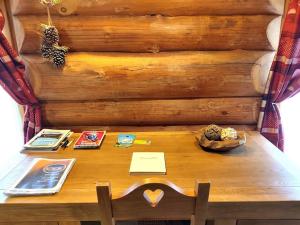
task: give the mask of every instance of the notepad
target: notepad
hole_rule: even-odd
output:
[[[132,154],[132,158],[129,172],[133,175],[136,174],[155,174],[162,175],[166,174],[166,167],[164,153],[162,152],[135,152]]]

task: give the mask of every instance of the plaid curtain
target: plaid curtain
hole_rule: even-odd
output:
[[[0,68],[0,84],[7,92],[18,104],[23,105],[25,109],[24,120],[24,137],[25,143],[37,132],[41,129],[41,111],[38,100],[36,99],[30,86],[25,79],[25,67],[20,57],[17,53],[10,45],[6,38],[2,32],[4,25],[5,19],[0,9],[0,61],[1,59]],[[3,107],[2,110],[6,110]]]
[[[297,94],[300,90],[300,0],[291,0],[284,23],[279,45],[277,54],[272,65],[267,84],[265,93],[262,104],[259,122],[258,123],[258,128],[263,136],[264,136],[280,149],[283,151],[284,147],[284,139],[279,110],[277,104]]]

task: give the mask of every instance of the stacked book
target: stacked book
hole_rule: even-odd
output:
[[[62,143],[64,143],[71,134],[71,130],[59,130],[47,129],[43,129],[28,142],[24,145],[24,151],[53,151],[57,150]]]

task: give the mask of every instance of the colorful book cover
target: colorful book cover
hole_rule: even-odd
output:
[[[74,148],[96,148],[100,146],[104,137],[106,133],[106,131],[83,131],[79,138],[77,140],[74,146]]]

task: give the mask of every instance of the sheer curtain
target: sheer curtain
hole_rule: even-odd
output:
[[[4,26],[5,20],[2,12],[0,11],[0,71],[0,84],[3,88],[18,104],[23,105],[25,110],[24,119],[24,142],[28,141],[33,135],[41,129],[41,111],[40,106],[38,101],[34,95],[32,90],[29,85],[26,81],[24,77],[25,73],[25,67],[19,56],[16,51],[12,48],[10,44],[4,35],[2,31]],[[1,110],[5,110],[5,106],[4,108]]]
[[[282,120],[283,130],[285,134],[285,144],[284,146],[285,152],[289,158],[300,166],[299,136],[300,122],[300,94],[297,94],[297,95],[287,100],[280,104],[280,112],[282,116]]]
[[[0,87],[0,104],[1,108],[0,115],[0,136],[1,146],[0,151],[1,159],[0,161],[4,162],[8,162],[4,167],[0,162],[0,179],[5,176],[7,172],[11,170],[14,167],[7,168],[7,165],[14,165],[23,158],[19,154],[16,156],[15,152],[19,152],[22,147],[23,143],[22,119],[20,111],[18,106],[14,100],[6,93],[2,87]]]

